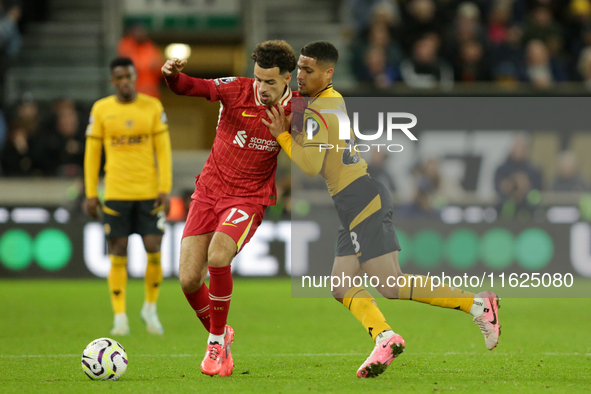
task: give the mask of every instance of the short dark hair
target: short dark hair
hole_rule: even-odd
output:
[[[318,64],[327,64],[333,67],[335,67],[338,61],[339,56],[338,51],[333,44],[327,41],[315,41],[306,45],[301,49],[300,54],[304,56],[309,57],[316,59]]]
[[[266,69],[278,67],[282,74],[293,71],[296,67],[297,64],[294,50],[285,40],[271,40],[270,41],[266,41],[257,45],[251,57],[259,66]]]
[[[116,67],[123,66],[131,66],[135,67],[133,61],[128,57],[118,57],[114,59],[113,59],[110,64],[110,71],[112,72]]]

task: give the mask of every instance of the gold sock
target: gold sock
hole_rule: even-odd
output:
[[[157,301],[159,295],[160,287],[163,277],[161,265],[161,252],[155,253],[148,253],[147,255],[148,259],[145,276],[145,299],[147,302],[154,303]]]
[[[431,277],[421,275],[403,274],[406,279],[405,286],[399,288],[399,299],[404,300],[410,300],[450,309],[457,309],[469,313],[473,303],[475,294],[463,290],[445,285],[440,285],[431,291]]]
[[[115,314],[126,312],[126,295],[127,273],[126,265],[127,263],[127,257],[123,256],[109,255],[111,262],[111,266],[108,278],[109,292],[110,290],[112,308]]]
[[[362,324],[375,342],[377,336],[384,331],[391,328],[387,323],[385,318],[379,309],[375,300],[363,287],[356,287],[348,290],[343,299],[343,303]]]

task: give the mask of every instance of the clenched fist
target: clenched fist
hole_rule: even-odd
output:
[[[164,76],[167,77],[173,76],[177,74],[182,71],[184,67],[187,63],[187,60],[182,60],[182,61],[176,58],[172,58],[174,59],[167,60],[165,64],[162,66],[161,71]]]

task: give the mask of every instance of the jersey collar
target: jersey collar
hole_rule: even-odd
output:
[[[308,103],[310,104],[317,98],[322,96],[324,92],[327,92],[328,90],[333,88],[333,85],[331,81],[326,87],[321,90],[316,94],[312,97],[309,98]]]
[[[292,97],[292,91],[288,84],[285,91],[283,95],[279,101],[279,105],[280,104],[285,107],[288,103],[289,101]],[[260,95],[258,89],[256,85],[256,79],[253,83],[253,86],[255,101],[257,105],[266,105],[261,102]]]

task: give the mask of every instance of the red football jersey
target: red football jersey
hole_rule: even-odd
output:
[[[220,113],[213,147],[201,173],[196,182],[196,187],[204,186],[215,194],[246,198],[263,205],[276,205],[276,194],[275,175],[280,145],[262,122],[263,117],[268,120],[265,110],[269,107],[262,103],[254,79],[242,77],[229,77],[205,81],[209,84],[210,101],[220,100]],[[284,107],[286,115],[290,114],[292,92],[289,85],[278,103]]]

